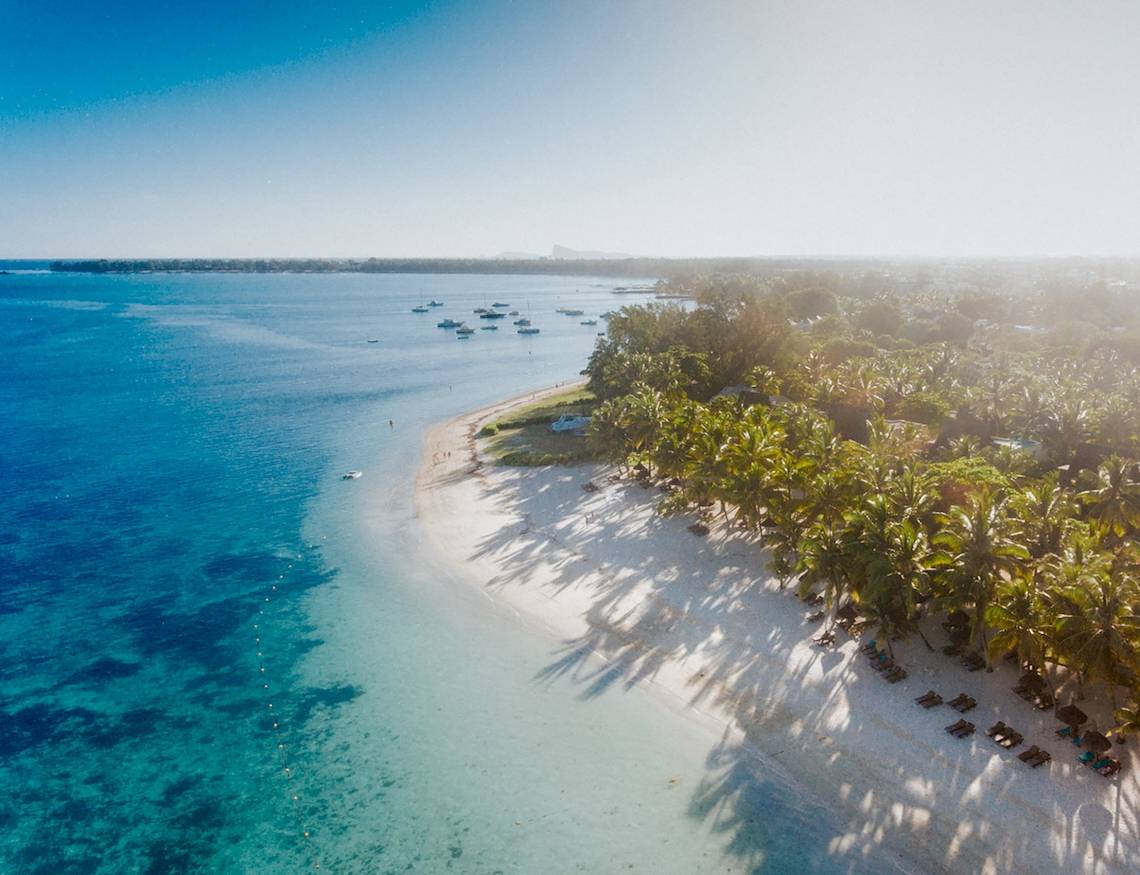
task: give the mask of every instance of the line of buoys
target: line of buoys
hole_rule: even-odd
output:
[[[276,742],[276,751],[278,759],[278,766],[285,779],[291,803],[291,809],[307,853],[314,870],[322,869],[311,830],[306,827],[300,803],[300,796],[293,786],[294,773],[289,763],[287,749],[279,718],[272,721],[272,729]],[[254,637],[258,661],[258,675],[262,680],[262,690],[266,692],[267,700],[267,710],[272,713],[274,708],[272,701],[268,701],[270,687],[263,649],[261,622],[253,624]],[[271,587],[271,592],[276,592],[278,586],[274,583]],[[258,616],[264,616],[265,612],[263,608],[258,610]],[[270,603],[270,596],[266,596],[263,603]],[[285,575],[279,575],[278,580],[283,580]],[[292,564],[288,564],[288,569],[292,569]]]

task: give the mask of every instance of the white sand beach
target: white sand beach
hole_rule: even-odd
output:
[[[430,431],[417,484],[417,532],[435,556],[464,580],[513,608],[523,622],[541,627],[551,635],[551,656],[545,679],[568,678],[586,695],[616,695],[637,684],[653,689],[679,713],[695,719],[709,735],[709,778],[695,793],[714,818],[729,816],[731,794],[742,792],[742,772],[774,767],[794,777],[808,797],[835,812],[846,832],[834,852],[885,854],[915,873],[1134,873],[1140,871],[1140,760],[1135,739],[1113,749],[1125,768],[1109,780],[1077,762],[1078,747],[1054,735],[1060,723],[1011,693],[1019,672],[1010,665],[972,673],[919,639],[895,645],[896,660],[910,672],[902,683],[887,684],[859,652],[860,641],[838,631],[836,647],[824,650],[810,641],[822,626],[806,621],[810,609],[770,575],[760,540],[718,522],[707,538],[689,533],[690,518],[664,518],[655,511],[662,494],[629,481],[610,482],[603,467],[507,468],[484,464],[475,445],[478,428],[538,392],[464,415]],[[976,735],[960,741],[943,730],[962,716],[945,705],[925,710],[913,700],[931,688],[948,700],[964,691],[979,703],[965,718],[978,725]],[[1024,734],[1025,744],[1009,752],[987,737],[984,730],[999,719]],[[1052,753],[1053,762],[1032,769],[1015,756],[1033,743]],[[1110,727],[1108,711],[1091,698],[1078,704],[1102,731]],[[947,639],[933,621],[925,634],[938,649]],[[587,480],[601,487],[594,494],[582,491]]]

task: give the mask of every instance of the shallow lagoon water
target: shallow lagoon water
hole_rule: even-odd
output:
[[[27,873],[331,872],[857,872],[888,868],[830,852],[835,833],[826,813],[799,799],[770,763],[721,765],[706,733],[641,689],[588,698],[571,681],[539,681],[557,646],[420,556],[411,527],[411,489],[426,426],[492,400],[573,377],[584,364],[597,330],[553,311],[572,303],[592,316],[641,297],[609,294],[627,281],[573,277],[230,275],[67,276],[28,274],[0,278],[0,870]],[[461,342],[434,324],[446,315],[479,323],[470,310],[502,299],[531,316],[543,334],[521,338],[508,325]],[[424,315],[409,310],[434,296],[447,304]],[[349,467],[365,470],[361,481],[338,479]]]

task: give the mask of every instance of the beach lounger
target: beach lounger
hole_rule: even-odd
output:
[[[961,739],[973,734],[974,734],[976,728],[974,724],[967,721],[964,726],[952,733],[957,738]]]
[[[960,719],[949,726],[945,727],[945,731],[949,733],[953,733],[963,728],[968,724],[964,719]]]
[[[884,676],[889,683],[897,683],[906,678],[908,674],[905,669],[897,666],[887,673]]]
[[[929,709],[936,706],[942,704],[943,700],[941,696],[937,695],[936,696],[921,703],[924,708]]]
[[[1012,730],[1009,734],[997,739],[998,744],[1007,749],[1012,749],[1020,745],[1024,739],[1024,735]]]
[[[1048,751],[1040,750],[1038,754],[1029,760],[1027,760],[1031,766],[1035,768],[1051,761],[1052,759],[1051,755]]]
[[[1017,755],[1020,760],[1027,763],[1031,760],[1035,758],[1042,752],[1038,745],[1034,745]]]
[[[1038,696],[1035,703],[1036,709],[1043,711],[1050,710],[1054,707],[1055,703],[1054,697],[1049,693],[1045,692]]]
[[[950,707],[955,708],[965,702],[969,698],[965,693],[961,693],[957,696],[951,700],[947,703]]]
[[[825,611],[819,610],[807,616],[807,621],[813,623],[821,621],[825,615]]]
[[[970,653],[963,657],[960,661],[963,666],[972,672],[979,670],[985,666],[985,660],[976,653]]]
[[[999,721],[987,730],[986,734],[991,737],[995,737],[1005,732],[1008,728],[1003,721]]]
[[[1073,732],[1073,728],[1070,726],[1065,726],[1055,731],[1056,735],[1061,738],[1065,738],[1070,737]]]
[[[1116,774],[1120,770],[1121,766],[1120,761],[1110,758],[1109,764],[1097,771],[1105,777],[1110,777]]]
[[[960,713],[965,713],[976,707],[977,703],[975,699],[965,696],[956,704],[952,703],[951,706]]]
[[[918,697],[916,697],[914,701],[919,704],[921,704],[926,700],[931,699],[938,695],[933,689],[931,689],[922,695]]]
[[[813,639],[813,643],[814,643],[822,647],[828,647],[835,643],[835,636],[833,632],[829,631],[824,633],[817,638]]]
[[[877,651],[876,640],[872,639],[867,644],[863,645],[859,648],[860,652],[869,655]]]

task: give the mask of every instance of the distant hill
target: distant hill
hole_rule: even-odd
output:
[[[551,258],[558,260],[621,260],[635,257],[624,253],[584,250],[576,250],[556,244],[552,246]]]

